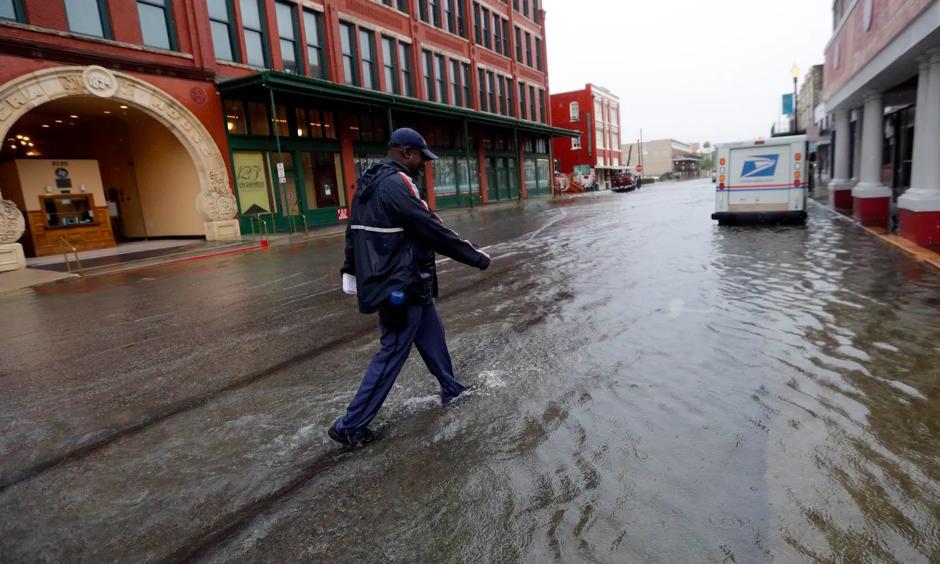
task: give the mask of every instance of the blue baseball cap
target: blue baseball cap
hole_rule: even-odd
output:
[[[409,128],[400,128],[393,132],[389,142],[389,146],[410,147],[420,150],[427,160],[434,160],[438,158],[434,153],[430,151],[426,142],[422,135],[413,129]]]

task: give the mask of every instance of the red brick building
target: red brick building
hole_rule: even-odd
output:
[[[900,235],[921,245],[940,246],[940,0],[833,0],[833,34],[826,48],[823,96],[826,112],[830,113],[833,133],[832,178],[829,187],[831,205],[850,211],[862,223],[887,227],[897,225]]]
[[[421,130],[442,159],[427,167],[424,186],[432,206],[449,207],[549,192],[550,136],[572,134],[551,127],[543,11],[536,0],[136,0],[0,0],[0,190],[6,218],[14,205],[25,218],[26,235],[22,239],[30,253],[47,254],[64,239],[83,248],[107,247],[122,239],[205,235],[211,239],[236,237],[245,230],[296,230],[302,226],[336,222],[344,216],[359,171],[381,155],[390,129],[407,125]],[[0,245],[16,242],[23,225],[13,218],[0,225]]]
[[[594,177],[596,186],[600,189],[610,189],[613,172],[627,170],[622,161],[620,133],[620,99],[607,89],[588,83],[583,90],[551,94],[552,124],[557,127],[576,130],[581,133],[580,138],[555,138],[554,143],[554,156],[562,174],[588,174]]]

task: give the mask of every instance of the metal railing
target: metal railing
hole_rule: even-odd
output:
[[[83,276],[83,270],[78,253],[78,250],[63,237],[59,237],[59,249],[61,250],[64,248],[63,254],[68,272],[73,273],[71,262],[69,255],[70,251],[74,255],[77,271],[80,276]]]

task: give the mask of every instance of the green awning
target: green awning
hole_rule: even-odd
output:
[[[340,84],[324,80],[276,71],[265,71],[244,77],[220,82],[217,89],[225,96],[232,97],[243,95],[259,94],[268,90],[332,101],[336,101],[376,108],[409,111],[427,115],[468,120],[468,122],[513,128],[523,132],[553,137],[580,137],[580,132],[483,112],[405,97],[368,89]]]

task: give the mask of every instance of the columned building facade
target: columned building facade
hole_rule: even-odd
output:
[[[538,1],[447,0],[0,0],[0,265],[0,270],[22,266],[23,256],[60,253],[63,245],[86,249],[114,246],[125,240],[161,237],[236,239],[246,232],[292,231],[345,220],[358,173],[383,155],[390,130],[406,125],[419,129],[442,159],[427,166],[422,183],[427,201],[439,209],[550,193],[551,137],[576,133],[551,127],[543,9]]]
[[[851,212],[861,223],[892,227],[892,210],[896,209],[900,235],[922,245],[940,245],[940,0],[836,0],[834,4],[834,34],[826,49],[824,100],[833,125],[834,147],[832,178],[829,187],[831,205]]]

